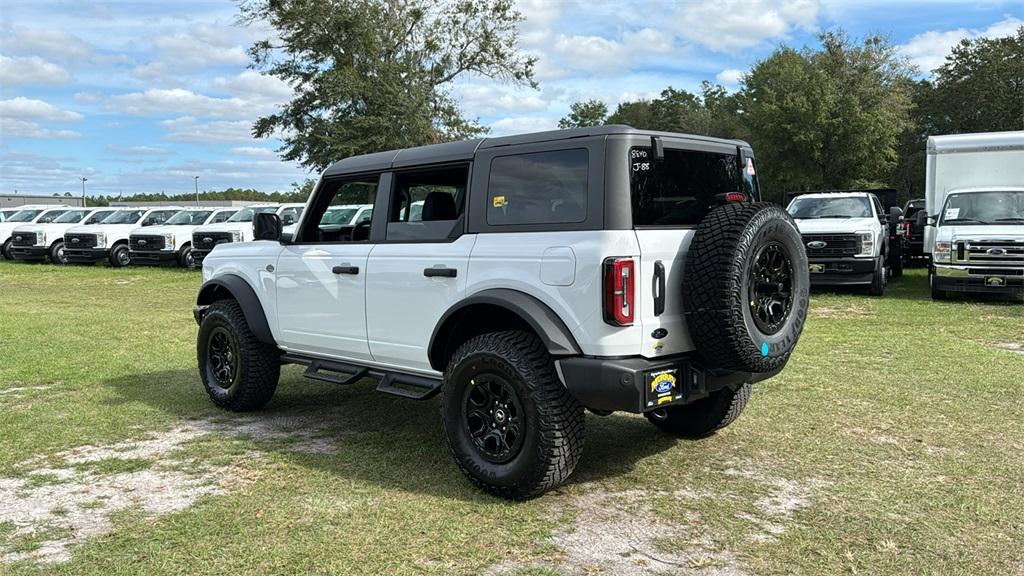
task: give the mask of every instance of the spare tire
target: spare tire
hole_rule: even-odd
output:
[[[797,226],[787,212],[770,203],[731,203],[714,209],[703,219],[689,247],[683,279],[683,305],[689,332],[698,352],[710,367],[760,373],[775,371],[783,367],[797,344],[805,322],[809,299],[809,273],[806,253]]]

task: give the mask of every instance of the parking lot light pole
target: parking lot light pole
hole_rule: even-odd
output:
[[[83,208],[88,206],[87,205],[86,193],[85,184],[88,179],[85,177],[81,177],[82,186],[82,190]]]
[[[194,176],[193,179],[194,179],[195,189],[195,200],[197,208],[199,206],[199,202],[198,183],[199,176]]]

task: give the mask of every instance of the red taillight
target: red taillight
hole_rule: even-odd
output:
[[[906,240],[910,240],[911,236],[911,232],[912,226],[910,220],[905,220],[903,223],[903,235]]]
[[[610,258],[604,261],[604,316],[607,323],[617,326],[631,326],[634,321],[634,285],[634,260],[630,258]]]
[[[725,200],[728,202],[745,202],[747,198],[744,193],[738,192],[729,192],[725,194]]]

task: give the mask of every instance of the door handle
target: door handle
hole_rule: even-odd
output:
[[[359,275],[359,267],[355,266],[349,266],[334,266],[331,271],[335,274]]]
[[[442,277],[453,278],[457,277],[457,269],[442,267],[432,267],[430,268],[425,268],[423,272],[425,277]]]
[[[654,315],[659,316],[665,311],[666,293],[666,272],[663,264],[660,260],[655,262],[654,267],[654,288],[655,292],[654,297]]]

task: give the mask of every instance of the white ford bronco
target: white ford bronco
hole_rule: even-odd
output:
[[[164,224],[147,228],[137,228],[130,233],[129,246],[132,263],[138,265],[149,265],[173,264],[190,269],[195,264],[192,252],[192,234],[200,226],[225,222],[239,210],[235,208],[189,208],[184,209],[168,219]]]
[[[287,204],[264,204],[249,206],[239,210],[224,222],[200,226],[192,231],[191,254],[195,265],[200,265],[208,254],[218,245],[232,243],[248,242],[253,240],[253,227],[252,223],[255,215],[262,213],[273,213],[279,216],[285,227],[297,222],[305,205],[296,203]]]
[[[53,264],[63,265],[67,263],[64,253],[64,234],[68,229],[81,225],[85,226],[98,224],[117,210],[116,208],[76,208],[68,210],[50,222],[43,224],[38,223],[18,227],[13,231],[11,253],[15,260],[44,262],[48,257]]]
[[[145,227],[160,225],[183,209],[179,207],[161,207],[152,209],[138,208],[123,208],[112,214],[99,224],[92,226],[81,226],[68,229],[65,233],[65,258],[69,263],[82,264],[93,264],[106,260],[114,267],[128,266],[131,262],[129,244],[129,237],[132,231],[141,226]]]
[[[29,224],[43,224],[51,222],[68,210],[70,206],[38,205],[26,205],[13,215],[6,216],[5,220],[0,225],[0,256],[8,260],[13,260],[13,255],[11,251],[13,247],[13,231],[17,228]]]
[[[705,437],[735,420],[748,400],[752,384],[782,371],[802,332],[808,304],[808,263],[798,230],[790,215],[777,206],[760,202],[752,149],[745,142],[607,126],[441,144],[347,158],[325,170],[293,235],[282,235],[280,218],[270,213],[255,217],[255,242],[223,245],[206,258],[196,307],[198,372],[213,403],[229,410],[257,410],[273,397],[282,364],[304,364],[306,377],[344,384],[373,377],[379,391],[419,400],[441,392],[441,416],[450,449],[462,472],[479,487],[502,498],[525,499],[565,482],[582,455],[585,408],[601,416],[617,411],[641,413],[666,433],[689,438]],[[374,204],[372,219],[352,226],[320,225],[330,206]]]

